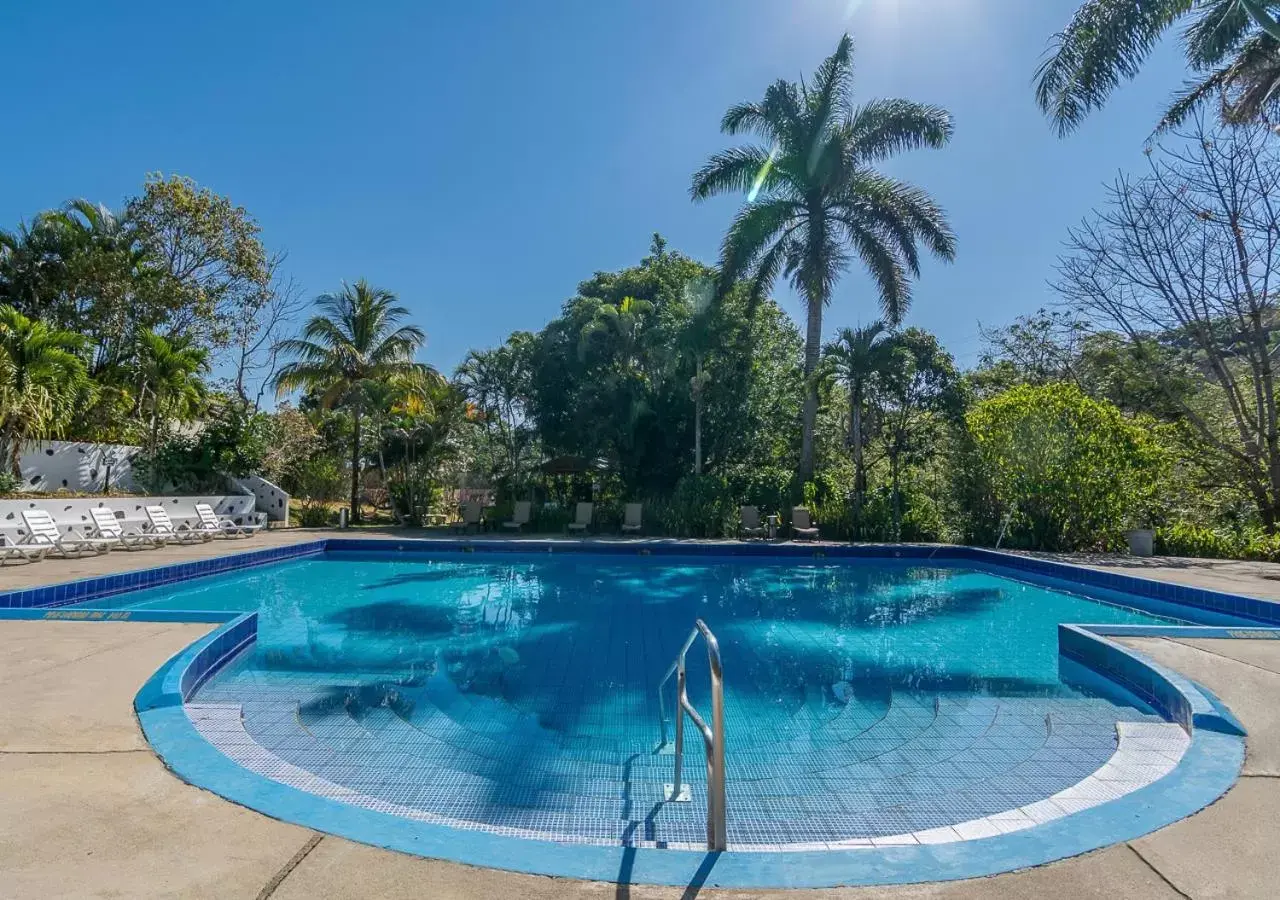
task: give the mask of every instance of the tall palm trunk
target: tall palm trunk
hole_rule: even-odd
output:
[[[854,487],[854,523],[855,537],[861,537],[861,518],[867,489],[863,440],[863,431],[861,391],[859,386],[850,390],[850,440],[855,472]]]
[[[350,516],[352,523],[357,523],[360,519],[359,497],[360,487],[360,445],[361,411],[359,403],[353,406],[353,432],[351,466],[350,503]]]
[[[813,479],[815,464],[815,449],[814,444],[818,399],[818,387],[814,375],[818,366],[821,350],[822,314],[822,299],[812,293],[807,299],[808,311],[804,362],[805,394],[802,417],[802,440],[799,471],[801,486]]]

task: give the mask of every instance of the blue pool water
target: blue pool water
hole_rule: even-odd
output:
[[[604,843],[699,843],[704,835],[702,740],[690,728],[685,739],[693,803],[663,803],[662,784],[671,780],[671,756],[658,753],[657,683],[698,617],[719,637],[725,672],[730,841],[738,845],[813,842],[897,834],[963,822],[1039,800],[1081,780],[1107,761],[1116,748],[1115,722],[1155,720],[1149,710],[1073,688],[1059,679],[1056,631],[1059,622],[1140,624],[1169,620],[972,569],[879,561],[818,564],[731,559],[502,554],[495,558],[330,554],[124,595],[117,601],[132,608],[259,610],[257,644],[200,690],[195,703],[240,705],[246,735],[274,755],[347,791],[473,827]],[[689,690],[694,704],[708,710],[706,657],[697,644],[689,655]]]

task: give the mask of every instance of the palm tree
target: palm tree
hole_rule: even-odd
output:
[[[868,391],[874,378],[885,370],[893,353],[888,326],[882,321],[877,321],[867,326],[841,329],[836,340],[827,346],[825,352],[836,378],[846,386],[849,392],[850,428],[848,442],[852,453],[855,471],[854,494],[855,527],[859,524],[867,487],[865,459],[864,416]]]
[[[202,377],[208,370],[208,350],[193,346],[189,338],[178,336],[167,338],[153,332],[144,332],[139,335],[136,357],[138,410],[149,418],[149,449],[154,452],[158,445],[161,426],[167,420],[189,421],[198,414],[206,398],[206,392]]]
[[[954,238],[942,211],[924,191],[877,172],[872,165],[906,149],[945,146],[953,132],[950,116],[944,109],[899,99],[874,100],[855,108],[852,103],[852,42],[846,34],[834,54],[820,65],[810,84],[779,81],[768,88],[761,102],[735,105],[724,116],[721,127],[726,134],[753,133],[765,138],[772,146],[745,146],[715,154],[694,176],[691,193],[696,201],[725,192],[748,191],[747,202],[729,229],[722,248],[720,293],[741,277],[749,278],[752,298],[760,298],[784,274],[803,297],[807,310],[805,369],[807,392],[804,404],[800,472],[802,482],[812,479],[814,464],[814,428],[818,404],[815,375],[821,352],[822,316],[838,278],[856,255],[875,281],[886,321],[899,323],[911,300],[909,279],[919,273],[918,241],[946,261],[954,256]]]
[[[1134,77],[1161,37],[1180,20],[1191,19],[1182,36],[1189,68],[1205,76],[1178,95],[1160,125],[1162,129],[1179,123],[1199,104],[1212,97],[1222,97],[1224,121],[1233,122],[1260,117],[1277,97],[1280,79],[1280,25],[1267,9],[1280,5],[1269,0],[1085,0],[1065,29],[1054,38],[1054,51],[1037,72],[1036,100],[1062,134],[1070,132],[1092,111],[1102,106],[1115,86]]]
[[[344,284],[341,292],[321,295],[316,302],[319,312],[306,323],[299,338],[281,342],[282,353],[295,359],[282,368],[274,380],[278,396],[299,389],[317,392],[325,408],[346,407],[353,417],[350,508],[352,522],[359,521],[361,418],[368,404],[367,394],[383,381],[420,389],[439,377],[434,369],[413,359],[426,340],[425,332],[416,326],[398,324],[409,314],[406,308],[398,304],[394,293],[373,287],[364,278],[351,285]]]
[[[77,406],[92,390],[83,357],[84,341],[79,334],[51,329],[41,322],[30,319],[9,305],[0,305],[0,452],[14,477],[21,477],[20,458],[23,445],[31,440],[55,436],[70,420]]]

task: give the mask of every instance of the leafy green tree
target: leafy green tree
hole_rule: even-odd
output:
[[[206,399],[206,391],[202,377],[208,370],[208,351],[192,345],[190,339],[179,337],[169,339],[151,332],[144,332],[139,338],[135,363],[138,412],[148,420],[148,449],[153,451],[158,447],[161,430],[169,420],[184,422],[194,419],[200,412]]]
[[[886,324],[881,320],[867,326],[841,329],[835,341],[828,345],[825,351],[833,374],[847,389],[849,398],[849,432],[847,441],[854,461],[854,526],[859,522],[867,491],[865,419],[870,390],[874,380],[885,372],[892,357],[893,344]]]
[[[1275,105],[1280,87],[1280,27],[1270,11],[1280,4],[1263,0],[1086,0],[1054,42],[1054,51],[1037,72],[1036,97],[1040,106],[1063,135],[1072,130],[1092,111],[1100,107],[1121,82],[1135,77],[1161,37],[1179,22],[1189,20],[1182,37],[1188,66],[1200,78],[1176,96],[1161,126],[1176,125],[1207,100],[1221,97],[1224,120],[1234,123],[1258,118]]]
[[[981,466],[999,504],[1013,515],[1009,533],[1013,542],[1036,549],[1059,550],[1099,549],[1117,546],[1126,525],[1143,524],[1153,513],[1155,495],[1168,459],[1149,422],[1127,420],[1113,405],[1086,397],[1076,385],[1059,383],[1035,387],[1026,384],[980,402],[968,413],[967,421]]]
[[[43,323],[32,320],[8,304],[0,307],[0,454],[14,477],[21,477],[20,456],[25,442],[57,436],[70,420],[77,406],[93,390],[83,358],[84,340],[79,334],[51,329]]]
[[[315,301],[319,312],[306,323],[300,337],[282,342],[282,352],[294,360],[284,365],[274,379],[279,396],[295,390],[315,391],[324,408],[342,407],[350,411],[353,419],[350,464],[350,505],[352,522],[360,521],[361,419],[367,404],[366,390],[373,384],[390,382],[420,391],[439,377],[434,369],[413,359],[427,339],[424,331],[417,326],[401,324],[409,313],[391,292],[373,287],[363,278],[352,285],[344,285],[340,292],[322,295]]]
[[[188,335],[209,346],[224,346],[232,339],[234,324],[243,322],[270,300],[272,263],[261,241],[259,226],[244,208],[183,176],[155,175],[147,177],[142,194],[126,203],[124,215],[156,276],[147,298],[170,332]]]
[[[754,133],[767,139],[772,146],[746,146],[715,154],[693,178],[692,195],[696,200],[727,192],[747,192],[748,202],[730,227],[722,249],[722,279],[725,286],[746,275],[757,295],[769,289],[780,275],[786,275],[805,300],[807,311],[805,355],[806,398],[803,410],[800,479],[810,481],[814,470],[814,430],[818,407],[817,385],[813,377],[820,359],[823,311],[842,272],[856,255],[876,282],[885,319],[896,326],[911,302],[910,278],[919,275],[919,242],[946,261],[954,256],[954,237],[940,208],[924,191],[877,172],[873,166],[906,149],[945,146],[953,131],[950,116],[944,109],[899,99],[876,100],[855,108],[851,99],[853,85],[852,42],[846,34],[834,54],[820,65],[810,84],[777,81],[760,102],[735,105],[724,116],[721,129],[728,134]]]
[[[895,539],[899,539],[902,519],[902,477],[907,466],[924,461],[940,440],[939,432],[946,422],[957,419],[963,413],[964,399],[961,380],[953,359],[933,334],[918,328],[908,328],[894,335],[888,343],[887,358],[875,384],[886,460],[889,464],[893,530]]]
[[[473,407],[473,418],[484,438],[484,456],[489,462],[486,475],[508,484],[513,491],[521,487],[534,462],[532,458],[536,450],[536,432],[530,419],[533,355],[537,339],[530,332],[515,332],[498,348],[471,351],[457,370],[455,380]]]

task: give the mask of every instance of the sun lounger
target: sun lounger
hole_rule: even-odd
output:
[[[759,510],[754,506],[741,506],[740,511],[739,537],[763,537],[767,536],[767,531],[761,521]]]
[[[195,508],[199,521],[194,530],[212,537],[225,539],[250,537],[263,527],[257,524],[243,525],[238,525],[228,516],[219,517],[210,505],[203,503],[197,503]]]
[[[642,512],[643,508],[641,503],[627,503],[624,509],[624,518],[621,530],[624,534],[631,533],[639,533],[642,529]]]
[[[454,523],[453,530],[464,532],[472,529],[479,530],[481,521],[483,506],[477,502],[469,502],[462,505],[460,522]]]
[[[209,536],[184,526],[180,528],[175,527],[166,510],[160,505],[144,507],[151,527],[151,534],[164,544],[171,541],[181,544],[189,544],[209,540]]]
[[[105,553],[110,549],[109,542],[83,535],[72,528],[63,533],[48,511],[38,508],[21,511],[27,533],[18,541],[19,545],[43,547],[48,551],[64,557],[80,557],[84,552]]]
[[[588,502],[580,502],[576,504],[574,521],[568,524],[568,530],[571,532],[577,532],[586,533],[592,522],[594,505]]]
[[[796,540],[804,539],[813,540],[819,536],[819,529],[811,520],[809,510],[804,507],[794,507],[792,515],[792,531]]]
[[[503,523],[503,528],[519,531],[530,522],[532,503],[529,501],[518,501],[515,505],[512,518]]]
[[[89,536],[103,541],[112,549],[118,548],[127,550],[150,549],[161,545],[155,536],[139,531],[126,532],[121,521],[109,507],[96,507],[90,510],[91,520]]]

